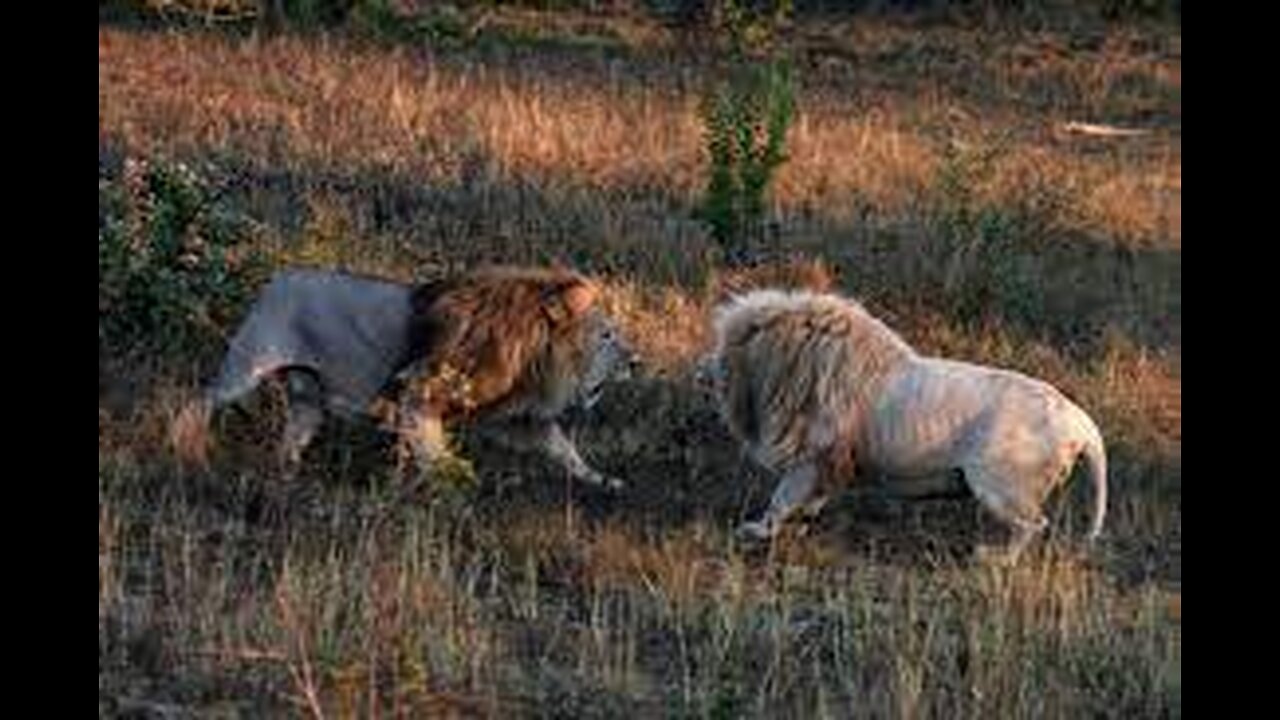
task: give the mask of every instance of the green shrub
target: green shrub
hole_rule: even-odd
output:
[[[257,232],[253,223],[221,206],[208,184],[194,170],[180,163],[158,163],[127,159],[118,179],[99,179],[99,345],[115,352],[166,352],[189,350],[221,338],[231,318],[239,314],[252,289],[265,272],[266,262],[252,241]]]
[[[708,89],[700,109],[709,168],[705,193],[694,214],[708,226],[711,235],[732,265],[744,261],[751,241],[762,236],[766,194],[778,169],[786,161],[785,146],[787,133],[796,115],[795,90],[792,66],[771,51],[773,29],[785,16],[789,3],[783,0],[768,14],[750,13],[734,0],[724,0],[724,28],[730,38],[733,61],[726,80]]]

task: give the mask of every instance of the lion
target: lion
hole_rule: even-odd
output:
[[[558,423],[569,408],[591,408],[607,381],[627,379],[636,368],[636,358],[614,324],[598,307],[599,285],[567,269],[492,267],[417,285],[319,269],[286,269],[272,276],[232,338],[217,376],[181,413],[171,433],[180,453],[195,460],[205,457],[209,418],[215,409],[245,397],[269,376],[284,379],[288,413],[279,446],[280,461],[291,475],[328,415],[373,419],[405,440],[419,468],[426,472],[450,456],[445,425],[476,420],[505,444],[521,450],[539,449],[577,480],[617,490],[624,485],[589,466]]]
[[[758,464],[782,477],[763,515],[738,527],[743,538],[762,541],[773,537],[796,510],[816,515],[836,487],[853,477],[855,465],[880,481],[888,492],[909,497],[967,490],[1012,532],[1005,546],[978,546],[978,557],[1012,561],[1047,524],[1042,507],[1050,491],[1065,481],[1080,455],[1086,459],[1094,489],[1089,541],[1100,534],[1107,504],[1106,457],[1101,433],[1089,415],[1050,384],[1018,372],[922,355],[854,300],[826,292],[759,290],[736,297],[718,308],[714,318],[715,349],[698,364],[698,379],[716,389],[725,422]]]

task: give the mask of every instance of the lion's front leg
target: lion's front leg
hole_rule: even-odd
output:
[[[432,407],[419,392],[402,392],[395,416],[395,426],[401,452],[406,454],[416,473],[415,485],[434,476],[444,475],[454,479],[473,479],[474,471],[466,460],[456,455],[451,446],[443,418]]]
[[[769,506],[759,519],[742,523],[737,531],[740,538],[752,540],[769,540],[777,534],[786,520],[798,510],[815,513],[820,510],[827,498],[824,493],[819,492],[819,469],[814,463],[806,463],[786,472],[777,486],[771,498]]]
[[[582,458],[576,447],[555,420],[535,419],[524,419],[517,421],[508,421],[488,427],[490,434],[509,447],[524,451],[539,450],[577,481],[599,486],[612,490],[622,490],[626,485],[619,479],[608,476],[592,467]]]
[[[449,454],[446,435],[441,418],[409,412],[402,414],[397,427],[399,437],[403,448],[407,449],[407,454],[420,475],[427,475],[437,463]]]
[[[565,469],[577,480],[604,487],[614,491],[621,490],[626,486],[620,479],[608,476],[588,465],[578,452],[576,447],[564,433],[559,424],[552,421],[548,426],[542,447],[544,452]]]

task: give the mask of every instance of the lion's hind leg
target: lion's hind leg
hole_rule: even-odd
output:
[[[279,458],[287,477],[292,477],[300,465],[303,454],[320,430],[325,419],[324,398],[324,389],[318,376],[310,370],[291,367],[283,372],[287,398],[287,417],[279,449]]]
[[[1003,546],[986,545],[977,547],[976,554],[979,560],[1010,564],[1014,563],[1031,540],[1045,529],[1048,524],[1040,506],[1040,494],[1035,490],[1043,485],[1037,478],[1023,477],[1009,471],[997,471],[982,465],[975,464],[963,468],[965,481],[979,502],[1007,528],[1010,534],[1009,538]]]
[[[170,427],[170,444],[181,459],[202,465],[208,462],[210,441],[210,423],[216,411],[247,396],[257,388],[264,378],[272,375],[280,369],[280,364],[271,353],[254,353],[233,342],[222,362],[216,376],[201,389],[198,396],[185,403]]]

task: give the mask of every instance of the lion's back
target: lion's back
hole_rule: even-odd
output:
[[[278,271],[263,289],[231,342],[229,357],[252,367],[305,367],[318,373],[331,400],[342,408],[358,412],[369,405],[399,364],[406,360],[410,288],[402,283],[332,271],[294,268]]]

